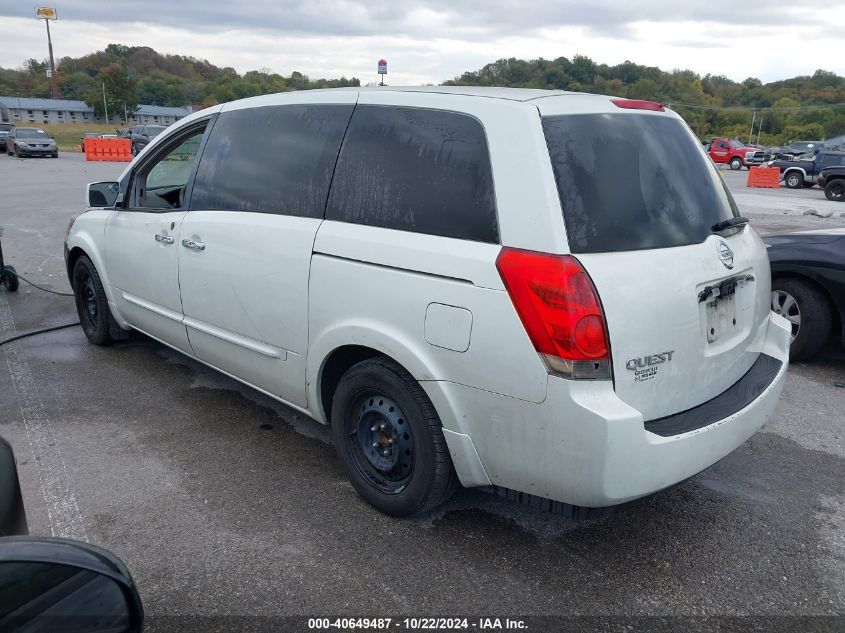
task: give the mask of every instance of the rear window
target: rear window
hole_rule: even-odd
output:
[[[543,127],[561,203],[571,251],[576,253],[607,252],[662,248],[700,243],[710,234],[712,225],[739,214],[724,183],[708,157],[682,122],[674,118],[641,114],[614,113],[543,117]]]
[[[355,110],[338,159],[326,213],[327,219],[420,233],[484,242],[498,242],[499,238],[490,160],[485,132],[480,122],[471,116],[455,112],[390,106],[358,105]]]
[[[0,124],[0,131],[8,131],[12,129],[13,125],[9,124]]]

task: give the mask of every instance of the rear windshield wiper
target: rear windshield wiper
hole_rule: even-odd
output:
[[[726,230],[744,225],[749,223],[749,218],[742,216],[737,216],[719,222],[711,226],[711,232],[716,233],[720,233]]]

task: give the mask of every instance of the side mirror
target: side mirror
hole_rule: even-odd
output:
[[[0,630],[9,633],[21,633],[32,631],[72,631],[76,633],[140,633],[143,628],[143,610],[140,598],[131,575],[123,563],[107,550],[88,544],[65,539],[46,538],[10,537],[0,540]]]
[[[113,208],[118,201],[120,194],[120,187],[118,182],[99,182],[87,184],[87,203],[88,207],[103,208]]]

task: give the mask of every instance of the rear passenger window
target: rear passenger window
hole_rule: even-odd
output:
[[[203,153],[194,184],[191,203],[191,209],[242,211],[322,218],[332,173],[342,138],[354,106],[350,105],[283,105],[237,110],[221,114],[214,125]]]
[[[328,219],[475,241],[497,243],[499,238],[489,153],[485,133],[479,121],[469,115],[435,110],[381,106],[359,105],[355,110],[338,160],[326,213]]]

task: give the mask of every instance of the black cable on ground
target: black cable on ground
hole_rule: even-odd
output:
[[[23,333],[17,335],[0,341],[0,346],[10,343],[17,340],[36,335],[50,332],[75,326],[80,325],[79,321],[76,322],[35,330]]]
[[[46,292],[62,296],[74,296],[74,293],[69,293],[61,292],[49,289],[39,285],[29,280],[16,271],[7,271],[11,274],[13,274],[18,278],[28,284],[33,286],[38,289]],[[4,270],[8,270],[5,267]]]

